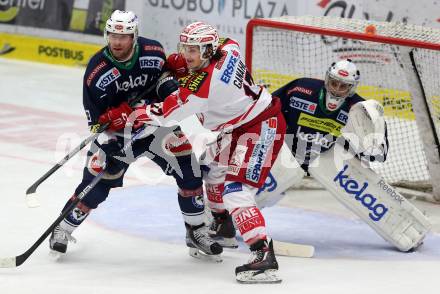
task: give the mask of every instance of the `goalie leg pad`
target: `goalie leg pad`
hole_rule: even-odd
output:
[[[277,158],[274,163],[266,180],[262,187],[259,189],[255,198],[257,205],[260,209],[272,206],[282,199],[285,195],[284,193],[287,189],[300,183],[303,178],[305,173],[296,159],[295,159],[286,143],[284,143]]]
[[[326,152],[319,157],[319,163],[309,167],[310,174],[319,182],[330,191],[333,196],[349,209],[355,213],[381,236],[401,251],[406,252],[417,248],[423,241],[431,226],[428,220],[423,213],[407,200],[372,170],[362,166],[360,161],[356,158],[347,159],[342,161],[342,164],[337,164],[339,158],[343,158],[342,149],[337,146],[332,151]],[[325,165],[325,169],[321,168]]]

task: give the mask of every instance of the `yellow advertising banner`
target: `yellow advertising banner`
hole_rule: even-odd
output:
[[[30,36],[0,33],[0,57],[40,62],[70,66],[85,66],[89,60],[102,46],[94,44],[89,44],[67,41],[56,39],[49,39]]]
[[[394,117],[406,120],[413,121],[415,120],[415,116],[412,107],[411,97],[409,92],[400,90],[368,85],[360,85],[357,89],[357,93],[365,99],[374,99],[381,103],[384,106],[385,116]],[[269,70],[253,69],[253,76],[256,83],[263,84],[272,92],[291,81],[302,76],[300,74],[292,75],[280,74]],[[440,109],[439,102],[436,108]],[[433,106],[435,109],[436,105]]]

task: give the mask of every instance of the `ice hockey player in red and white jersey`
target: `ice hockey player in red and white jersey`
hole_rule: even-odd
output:
[[[276,99],[263,87],[255,84],[243,61],[238,43],[230,39],[220,39],[215,28],[202,22],[196,22],[186,26],[180,35],[179,53],[173,54],[167,59],[167,66],[179,79],[179,88],[168,96],[169,90],[175,86],[171,77],[158,82],[158,94],[167,93],[163,102],[145,106],[135,111],[138,115],[137,120],[152,125],[168,126],[194,114],[205,128],[220,132],[217,142],[206,153],[212,159],[207,161],[207,170],[204,177],[208,199],[208,206],[212,209],[214,218],[213,233],[218,233],[214,228],[224,227],[231,238],[235,236],[231,217],[234,219],[236,226],[252,253],[249,262],[235,269],[237,282],[248,283],[276,283],[282,280],[277,276],[278,264],[275,257],[271,238],[267,234],[264,216],[256,206],[255,195],[264,182],[283,142],[286,125],[282,114],[280,101]]]
[[[134,12],[115,10],[106,22],[104,35],[108,44],[93,56],[88,64],[84,77],[83,90],[83,99],[85,111],[91,131],[95,131],[105,124],[109,124],[109,128],[92,143],[88,152],[82,180],[75,190],[74,195],[65,203],[64,211],[90,183],[105,166],[106,173],[100,181],[63,220],[52,232],[49,242],[50,250],[58,255],[65,253],[70,240],[74,240],[72,234],[83,222],[89,214],[108,198],[111,189],[122,186],[126,171],[133,162],[143,156],[149,158],[162,169],[165,174],[174,178],[178,187],[177,197],[186,230],[186,242],[191,256],[201,258],[218,259],[223,248],[209,236],[204,223],[203,183],[199,167],[191,146],[178,125],[167,128],[150,128],[155,131],[145,131],[141,138],[131,145],[130,151],[126,153],[121,150],[126,143],[126,136],[131,138],[137,130],[126,124],[132,109],[128,103],[146,89],[155,87],[162,73],[166,57],[162,46],[158,41],[138,36],[138,19]],[[156,101],[157,97],[153,92],[143,97],[146,104]]]

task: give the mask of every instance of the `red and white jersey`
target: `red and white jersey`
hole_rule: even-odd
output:
[[[199,120],[205,128],[216,131],[229,127],[235,128],[250,121],[261,113],[272,102],[272,96],[263,86],[255,85],[246,67],[239,49],[239,45],[235,41],[227,39],[218,49],[221,54],[221,58],[212,58],[208,66],[185,76],[179,79],[180,86],[178,91],[169,96],[162,102],[146,106],[146,111],[148,116],[159,125],[169,126],[191,115],[196,114]]]

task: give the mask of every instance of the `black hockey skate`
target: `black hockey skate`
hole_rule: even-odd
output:
[[[236,268],[236,280],[240,283],[252,284],[261,283],[280,283],[282,280],[277,276],[278,266],[274,252],[273,248],[273,244],[272,240],[260,240],[250,246],[251,256],[248,264],[245,264]]]
[[[211,238],[207,233],[207,229],[204,224],[196,226],[192,226],[186,223],[185,222],[186,232],[186,243],[190,250],[189,251],[190,256],[197,258],[202,259],[212,260],[216,262],[222,262],[220,255],[223,251],[222,246]]]
[[[55,256],[55,257],[60,255],[66,253],[67,249],[67,245],[69,241],[76,243],[76,238],[72,237],[70,233],[60,227],[60,225],[57,225],[54,230],[53,230],[49,240],[49,245],[51,250],[51,254]]]
[[[209,236],[216,241],[223,247],[228,248],[238,248],[238,244],[236,238],[235,239],[236,234],[236,230],[233,223],[232,218],[229,213],[225,209],[225,212],[221,213],[212,212],[213,220],[210,225],[208,232]]]

